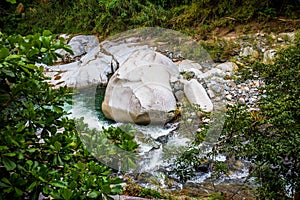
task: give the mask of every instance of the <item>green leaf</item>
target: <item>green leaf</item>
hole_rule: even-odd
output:
[[[39,50],[43,53],[47,52],[48,49],[43,47]]]
[[[28,191],[29,189],[29,191],[34,189],[38,184],[38,182],[34,181],[34,183],[33,181],[27,189]]]
[[[16,125],[17,129],[16,132],[20,132],[24,130],[26,127],[24,124],[18,124]]]
[[[98,191],[93,191],[89,193],[88,196],[88,197],[93,198],[97,198],[101,193]]]
[[[72,190],[68,189],[69,188],[64,188],[61,193],[61,195],[62,195],[64,199],[68,200],[71,199],[73,193]]]
[[[0,151],[2,152],[9,149],[7,146],[0,146]]]
[[[43,177],[39,176],[38,178],[42,181],[45,182],[47,182]]]
[[[14,163],[12,160],[5,158],[2,159],[3,164],[7,171],[10,171],[15,169],[16,167],[15,161]]]
[[[37,54],[39,54],[39,49],[35,48],[30,50],[28,55],[30,56],[28,57],[31,57]]]
[[[57,182],[51,182],[51,186],[52,185],[56,187],[62,188],[66,188],[66,187],[63,183]]]
[[[29,69],[36,70],[39,68],[35,65],[31,64],[27,64],[23,66],[27,68]]]
[[[8,179],[4,177],[4,178],[1,179],[0,186],[3,187],[1,186],[6,187],[11,187],[12,185]]]
[[[15,77],[15,75],[13,71],[5,69],[1,69],[2,72],[8,76],[13,77]]]
[[[2,59],[6,58],[9,54],[9,49],[8,49],[4,47],[3,46],[0,50],[0,59]]]
[[[14,188],[17,196],[22,196],[23,195],[23,191],[18,188],[14,187],[16,188]]]
[[[118,194],[122,192],[123,190],[122,186],[121,185],[117,185],[113,187],[111,191],[113,194]]]
[[[56,140],[54,144],[55,150],[59,151],[61,147],[61,143],[57,141]]]
[[[74,55],[74,53],[70,47],[69,46],[67,47],[63,47],[64,50],[72,55]]]
[[[4,154],[2,155],[12,157],[16,156],[16,153],[13,152]]]
[[[47,36],[45,37],[50,36],[52,35],[51,31],[47,30],[44,30],[43,32],[43,36]]]
[[[5,1],[12,4],[16,4],[16,0],[7,0]]]

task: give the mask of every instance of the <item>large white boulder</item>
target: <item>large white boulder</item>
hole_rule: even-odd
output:
[[[112,56],[104,54],[100,50],[100,46],[96,47],[78,61],[73,62],[68,64],[58,65],[49,67],[45,67],[45,74],[53,78],[49,82],[53,85],[57,87],[66,85],[66,86],[74,88],[82,88],[94,85],[103,84],[107,84],[108,80],[108,76],[116,70],[118,66],[116,62]]]
[[[104,100],[102,106],[102,110],[106,117],[119,122],[131,122],[141,124],[150,124],[165,123],[173,118],[168,113],[176,109],[176,100],[173,94],[170,84],[170,80],[179,76],[179,72],[175,64],[167,57],[161,54],[151,50],[141,50],[133,53],[115,73],[111,78],[107,86]]]

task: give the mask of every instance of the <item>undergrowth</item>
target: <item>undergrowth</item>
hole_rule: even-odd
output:
[[[55,33],[90,34],[97,34],[103,37],[130,29],[139,27],[150,26],[156,26],[178,30],[192,35],[201,34],[204,39],[215,27],[225,27],[233,30],[237,24],[250,22],[254,20],[259,22],[276,20],[280,17],[288,18],[297,21],[299,17],[300,0],[293,1],[289,0],[280,1],[276,0],[261,1],[255,0],[240,1],[236,0],[232,1],[228,0],[223,1],[219,0],[205,0],[199,1],[183,0],[179,1],[161,0],[84,0],[68,1],[45,0],[35,1],[17,0],[15,4],[10,4],[8,0],[0,3],[0,30],[9,34],[11,33],[30,34],[46,29]],[[20,10],[20,4],[22,5]]]

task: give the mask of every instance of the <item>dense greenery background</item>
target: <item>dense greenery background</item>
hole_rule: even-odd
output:
[[[174,1],[168,0],[74,0],[14,0],[7,0],[0,3],[0,31],[8,33],[19,33],[23,35],[31,33],[39,32],[42,27],[56,33],[91,33],[103,36],[137,27],[146,26],[157,26],[185,31],[189,33],[208,33],[216,27],[229,27],[233,28],[236,24],[254,21],[268,21],[276,20],[280,17],[286,17],[291,19],[295,19],[299,18],[300,0],[268,0],[264,1],[256,0],[248,0],[244,1],[238,0],[178,0]],[[15,2],[15,4],[8,3]]]
[[[62,48],[70,52],[63,39],[58,38],[49,31],[42,31],[48,29],[55,33],[90,33],[105,37],[114,33],[142,26],[159,26],[175,29],[192,34],[205,34],[217,27],[234,27],[236,24],[277,20],[282,17],[296,23],[294,28],[299,27],[300,0],[270,0],[266,1],[250,0],[243,1],[233,0],[203,0],[199,1],[185,0],[180,1],[162,0],[77,0],[73,1],[53,0],[6,0],[0,2],[0,162],[0,199],[37,199],[40,192],[58,199],[102,198],[102,195],[121,193],[120,179],[111,177],[112,170],[98,162],[85,148],[80,140],[73,121],[67,118],[63,109],[64,104],[70,102],[72,91],[66,88],[53,89],[45,81],[42,68],[33,65],[38,62],[50,65],[59,55],[53,51]],[[255,166],[250,176],[255,177],[260,187],[256,190],[258,198],[267,199],[288,199],[288,191],[297,198],[300,190],[300,153],[299,101],[300,51],[300,37],[298,32],[294,44],[280,52],[276,63],[268,66],[261,63],[253,64],[251,73],[243,74],[243,78],[253,78],[253,73],[258,74],[267,84],[265,88],[267,96],[260,101],[260,111],[250,112],[242,105],[228,108],[228,117],[216,153],[226,152],[229,156],[249,160]],[[120,147],[132,151],[137,147],[132,136],[117,129],[111,128],[103,132]],[[185,155],[186,163],[198,160],[196,147]],[[226,171],[226,164],[215,163],[216,170],[219,165],[219,172]],[[90,131],[81,123],[82,128],[92,137],[96,134],[95,130]],[[189,175],[183,171],[182,178]]]

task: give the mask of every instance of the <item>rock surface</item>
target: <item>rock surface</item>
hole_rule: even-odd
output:
[[[275,59],[276,54],[276,50],[272,49],[265,51],[263,55],[263,63],[266,64],[273,64]]]
[[[102,106],[102,110],[106,117],[121,122],[132,122],[140,124],[148,124],[165,123],[170,120],[168,113],[176,109],[176,100],[173,94],[170,84],[170,80],[179,76],[179,72],[175,64],[168,58],[161,54],[151,50],[146,50],[133,53],[115,73],[111,78],[107,86],[105,97]]]
[[[99,46],[99,41],[97,37],[93,35],[78,35],[73,37],[72,37],[70,41],[68,43],[70,46],[74,54],[72,55],[67,55],[70,56],[72,58],[79,57],[86,54],[96,47]],[[63,50],[57,52],[64,55],[69,54]]]
[[[209,112],[213,111],[213,105],[203,86],[196,80],[194,79],[191,80],[186,82],[184,86],[184,92],[189,102],[200,106],[201,109],[207,112]]]
[[[45,74],[53,78],[49,81],[54,85],[58,87],[66,85],[66,86],[76,88],[82,88],[87,87],[93,85],[103,84],[107,84],[108,80],[108,76],[114,72],[118,67],[117,63],[112,56],[105,54],[100,51],[100,47],[96,47],[89,52],[89,53],[85,55],[78,61],[66,64],[53,66],[45,68]]]

